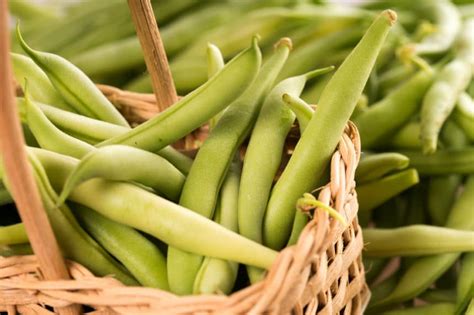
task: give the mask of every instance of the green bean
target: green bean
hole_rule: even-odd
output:
[[[328,167],[330,159],[339,141],[345,126],[361,94],[383,42],[391,26],[396,20],[395,12],[387,10],[377,17],[359,43],[336,72],[324,90],[313,118],[299,141],[287,166],[272,191],[264,220],[264,243],[273,248],[282,248],[289,237],[295,211],[294,206],[297,199],[301,197],[303,193],[310,191],[323,181],[324,173]]]
[[[34,104],[39,107],[50,121],[56,126],[63,131],[74,137],[91,144],[95,144],[121,134],[128,132],[130,128],[120,126],[68,112],[60,110],[48,105],[30,101]],[[192,159],[180,152],[170,146],[167,146],[156,153],[169,161],[184,174],[188,173],[192,163]],[[25,120],[25,100],[22,98],[17,98],[17,102],[22,120]]]
[[[72,192],[70,200],[88,207],[115,221],[135,228],[152,235],[168,244],[184,250],[198,254],[230,260],[265,268],[269,268],[276,257],[276,252],[241,236],[189,210],[145,190],[135,185],[119,182],[112,182],[100,179],[92,179],[79,186]],[[40,149],[30,148],[29,150],[39,158],[56,190],[61,188],[67,178],[79,161],[70,157]],[[200,231],[196,235],[195,231]]]
[[[366,245],[366,250],[365,255],[378,257],[399,256],[414,256],[433,255],[447,253],[465,252],[474,251],[474,231],[461,231],[454,229],[418,224],[420,225],[413,225],[392,229],[364,229],[363,234]]]
[[[29,243],[28,243],[23,244],[5,245],[0,245],[0,256],[5,257],[15,256],[24,255],[32,255],[33,253],[32,249]]]
[[[457,124],[461,127],[468,138],[470,142],[474,142],[474,101],[469,94],[465,93],[461,93],[457,101],[457,103],[453,111],[452,115]]]
[[[420,103],[432,80],[433,75],[432,72],[421,70],[413,77],[380,101],[373,105],[365,112],[354,118],[354,123],[358,126],[362,142],[363,147],[367,149],[373,148],[385,143],[387,137],[391,135],[407,122],[419,108]]]
[[[253,80],[260,66],[261,55],[255,39],[252,45],[227,64],[217,75],[193,92],[189,94],[157,116],[128,132],[101,143],[99,146],[114,144],[124,144],[151,151],[156,151],[181,138],[207,121],[224,108],[241,93]]]
[[[209,43],[207,47],[207,58],[208,74],[208,78],[211,78],[224,67],[225,63],[221,52],[218,47],[210,43]],[[209,125],[211,131],[215,126],[222,115],[223,111],[220,112],[210,120]]]
[[[419,179],[417,171],[414,169],[409,169],[390,175],[384,177],[380,179],[356,187],[359,203],[359,211],[361,212],[370,211],[401,192],[418,183]]]
[[[408,167],[409,163],[409,159],[405,156],[401,154],[397,153],[393,153],[387,152],[388,153],[372,154],[367,156],[363,155],[360,161],[356,170],[355,178],[358,184],[358,185],[372,181],[394,171],[404,169]]]
[[[7,245],[27,243],[28,241],[28,237],[25,230],[24,225],[21,223],[17,223],[19,224],[15,224],[8,226],[0,226],[0,244],[3,245]]]
[[[390,67],[387,66],[388,70],[384,72],[379,75],[379,90],[381,95],[385,95],[389,94],[394,90],[398,88],[402,83],[410,79],[416,72],[416,67],[397,62],[394,65],[392,61],[392,64],[389,64]]]
[[[459,174],[469,174],[474,173],[474,147],[469,146],[461,149],[446,149],[427,156],[420,152],[414,151],[400,151],[400,153],[407,156],[410,160],[410,166],[416,168],[420,175],[436,175]]]
[[[320,65],[321,59],[331,52],[338,50],[346,46],[354,44],[360,39],[363,34],[363,30],[359,27],[353,27],[336,32],[330,33],[323,37],[310,41],[295,49],[290,56],[287,63],[281,73],[279,77],[280,80],[309,71],[315,67]]]
[[[465,315],[474,315],[474,298],[472,298],[469,304],[467,310],[466,308],[466,312]]]
[[[314,112],[314,109],[302,99],[298,97],[291,94],[286,93],[281,97],[285,103],[292,111],[295,115],[298,122],[301,134],[303,133],[312,117]]]
[[[448,315],[454,313],[454,304],[450,303],[437,303],[435,304],[429,304],[421,306],[395,310],[391,311],[383,312],[382,315],[424,315],[443,314]]]
[[[29,58],[25,56],[13,53],[11,53],[11,57],[13,66],[13,70],[16,81],[20,84],[23,84],[26,77],[30,83],[29,88],[30,95],[35,99],[41,102],[47,103],[59,108],[69,111],[75,111],[72,107],[65,102],[55,89],[44,72]]]
[[[388,297],[378,302],[373,305],[374,310],[388,305],[397,303],[408,300],[418,295],[424,291],[450,267],[459,257],[460,253],[452,253],[425,257],[418,259],[405,271],[396,287]],[[474,176],[469,176],[461,196],[457,199],[449,215],[448,220],[445,226],[449,228],[474,231],[474,220],[472,214],[472,204],[474,204]]]
[[[65,256],[84,265],[97,275],[103,276],[108,275],[113,275],[119,280],[125,284],[136,284],[136,282],[126,271],[123,267],[117,263],[94,241],[89,236],[78,224],[70,210],[66,205],[59,207],[55,205],[57,196],[49,183],[46,173],[38,159],[36,159],[34,155],[30,154],[29,159],[32,166],[40,193],[46,210],[54,232],[57,237],[58,242]]]
[[[467,308],[469,303],[474,295],[474,253],[466,253],[461,260],[461,269],[458,277],[457,286],[456,312],[456,314],[461,314]]]
[[[395,273],[380,283],[370,288],[372,292],[370,302],[373,302],[378,301],[389,295],[390,293],[395,287],[397,283],[397,273]]]
[[[420,133],[421,127],[419,121],[410,121],[402,127],[393,136],[388,142],[388,147],[397,149],[408,150],[416,150],[421,149],[422,146],[420,138]]]
[[[322,92],[329,81],[332,77],[334,73],[330,73],[326,75],[325,75],[310,87],[305,89],[301,96],[302,99],[308,103],[318,104],[319,100]]]
[[[282,39],[277,45],[275,52],[268,61],[264,63],[254,83],[238,98],[227,109],[198,152],[190,171],[186,179],[180,199],[180,205],[194,211],[207,218],[212,217],[216,204],[218,194],[224,178],[234,155],[249,133],[256,119],[264,98],[273,84],[287,57],[291,46],[289,39]],[[191,294],[193,287],[193,283],[203,258],[172,247],[168,251],[168,275],[172,292],[180,294]]]
[[[283,102],[282,97],[283,93],[290,93],[298,96],[302,91],[307,81],[316,75],[320,75],[332,70],[332,66],[310,72],[306,74],[286,79],[276,85],[265,99],[251,135],[244,160],[239,196],[239,208],[238,212],[240,233],[245,236],[262,244],[263,219],[274,178],[280,166],[286,137],[295,119],[295,115],[291,111]],[[249,266],[247,269],[252,282],[257,282],[261,277],[263,272]],[[259,176],[255,176],[258,172]]]
[[[428,189],[427,208],[433,224],[442,226],[446,223],[446,219],[451,208],[457,196],[459,187],[462,181],[462,176],[457,174],[451,174],[444,176],[438,176],[430,178]],[[443,128],[441,136],[443,142],[447,148],[462,148],[467,144],[467,140],[462,130],[454,123],[448,120]]]
[[[366,282],[371,286],[374,281],[378,278],[380,274],[386,267],[389,261],[388,259],[384,258],[368,257],[364,255],[363,259],[363,263],[365,268],[365,274]],[[373,296],[371,299],[373,300]],[[373,294],[375,293],[374,291]]]
[[[132,147],[120,145],[111,145],[94,150],[84,156],[69,176],[58,199],[58,204],[62,204],[74,188],[80,184],[90,179],[99,177],[110,180],[123,181],[132,181],[137,182],[153,189],[171,200],[176,201],[178,200],[185,180],[185,176],[169,162],[158,155]]]
[[[441,0],[437,1],[430,1],[422,2],[418,9],[431,19],[436,26],[436,31],[433,33],[427,36],[419,43],[413,44],[414,51],[418,54],[434,54],[443,52],[449,49],[455,41],[461,26],[461,21],[459,13],[455,5],[448,1]]]
[[[95,148],[87,143],[70,136],[60,130],[51,123],[40,109],[30,99],[28,90],[25,87],[25,102],[26,120],[30,129],[41,147],[50,150],[80,158],[90,151]]]
[[[455,303],[456,301],[456,291],[451,289],[429,289],[423,293],[419,298],[424,301],[431,303]]]
[[[209,257],[205,257],[194,282],[193,291],[194,294],[212,294],[221,293],[228,294],[232,291],[237,277],[238,265],[237,263]],[[229,171],[222,185],[219,203],[216,210],[215,221],[232,231],[237,232],[238,228],[237,209],[241,167],[240,162],[234,160],[234,162],[230,167]]]
[[[144,286],[169,290],[167,278],[165,257],[153,243],[137,231],[129,227],[108,219],[100,214],[83,206],[78,205],[73,207],[74,213],[83,227],[88,231],[95,240],[124,265],[139,282]]]
[[[44,22],[50,20],[54,20],[59,17],[58,10],[55,10],[55,6],[45,6],[45,4],[41,4],[33,2],[26,1],[20,0],[9,1],[9,9],[12,14],[17,17],[23,20],[31,20],[38,19]]]
[[[453,109],[460,94],[467,87],[472,76],[472,71],[470,65],[460,59],[455,59],[442,68],[437,78],[427,92],[423,100],[421,111],[421,138],[424,154],[431,154],[435,152],[437,147],[438,138],[441,128]]]
[[[124,126],[128,126],[128,124],[118,111],[98,89],[88,77],[76,67],[65,59],[57,55],[37,51],[30,48],[23,39],[20,32],[19,25],[17,25],[17,36],[24,51],[32,58],[35,63],[39,65],[46,74],[53,85],[68,103],[78,112],[87,116]]]

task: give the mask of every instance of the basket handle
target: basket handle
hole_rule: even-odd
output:
[[[9,21],[7,1],[0,1],[0,124],[0,150],[3,160],[4,171],[8,178],[10,189],[33,250],[36,255],[43,276],[48,280],[70,279],[69,274],[41,200],[27,157],[21,126],[17,113],[12,83],[12,68],[10,58],[10,50],[8,21]],[[81,306],[75,304],[57,309],[58,313],[70,315],[80,314]]]
[[[143,52],[148,71],[151,77],[153,90],[155,95],[159,113],[168,107],[177,102],[178,98],[165,51],[150,0],[128,0],[130,11]]]

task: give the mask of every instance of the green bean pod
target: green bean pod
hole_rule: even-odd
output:
[[[186,179],[180,199],[180,205],[194,211],[207,218],[212,218],[216,205],[218,193],[234,155],[247,136],[255,122],[264,97],[273,84],[288,56],[291,46],[289,39],[281,39],[275,51],[271,57],[262,67],[254,83],[237,99],[227,109],[198,152],[190,171]],[[180,294],[192,294],[193,283],[203,258],[172,247],[168,251],[168,274],[171,291]]]
[[[242,92],[253,80],[260,66],[261,54],[255,39],[252,46],[244,51],[227,64],[218,74],[200,87],[155,117],[126,133],[101,143],[99,146],[114,144],[123,144],[133,146],[150,151],[157,151],[181,138],[207,121],[223,109]]]
[[[367,156],[363,155],[360,161],[356,170],[355,177],[358,185],[369,182],[376,179],[388,174],[389,173],[407,168],[409,164],[409,159],[405,156],[401,154],[397,153],[385,152],[387,153],[371,154]]]
[[[428,16],[436,26],[436,31],[433,33],[427,36],[419,43],[414,44],[413,46],[415,53],[422,55],[423,54],[434,54],[443,52],[449,49],[454,43],[461,28],[461,18],[456,6],[449,1],[441,0],[436,1],[426,1],[422,2],[418,9]]]
[[[110,180],[123,181],[131,181],[139,183],[151,188],[171,200],[178,201],[185,180],[185,176],[167,160],[158,155],[132,147],[120,145],[112,145],[93,150],[84,156],[69,176],[58,199],[58,204],[62,204],[75,187],[87,180],[98,177]]]
[[[462,231],[454,229],[418,224],[420,225],[410,225],[403,227],[392,229],[364,229],[363,233],[366,251],[364,255],[378,257],[403,256],[416,256],[433,255],[446,253],[469,252],[474,252],[474,231]]]
[[[71,194],[70,200],[88,207],[117,222],[133,227],[146,233],[150,234],[172,246],[201,255],[210,256],[257,266],[261,268],[269,268],[278,254],[270,249],[241,236],[212,221],[202,217],[192,211],[149,192],[135,185],[121,182],[112,182],[100,179],[92,179],[75,188]],[[79,163],[77,159],[37,148],[28,148],[41,161],[55,189],[60,189],[75,166]]]
[[[410,166],[415,168],[422,176],[427,175],[437,175],[460,174],[470,174],[474,173],[474,147],[470,146],[459,149],[446,149],[427,156],[420,152],[416,151],[400,151],[400,153],[407,156],[410,160]]]
[[[0,244],[3,245],[9,245],[27,243],[28,241],[28,237],[25,230],[23,223],[17,223],[19,224],[15,224],[8,226],[0,226]]]
[[[72,107],[66,103],[60,95],[55,89],[44,72],[29,58],[19,54],[11,53],[11,57],[14,76],[18,84],[23,85],[26,77],[29,82],[29,93],[34,99],[68,111],[75,111]]]
[[[40,108],[48,119],[57,127],[73,137],[88,143],[93,144],[106,140],[118,135],[128,132],[130,128],[116,125],[65,111],[53,107],[48,105],[30,101]],[[170,146],[167,146],[156,153],[169,161],[184,174],[188,173],[192,163],[192,159]],[[26,121],[26,107],[24,98],[17,98],[17,103],[19,107],[20,117],[23,121]]]
[[[381,313],[383,315],[422,315],[445,314],[453,314],[456,306],[452,303],[437,303],[435,304],[429,304],[421,306],[407,308],[394,310]]]
[[[374,65],[379,51],[389,30],[396,20],[395,12],[387,10],[377,17],[358,44],[330,80],[323,92],[314,115],[299,141],[287,166],[272,191],[265,216],[264,225],[264,243],[273,248],[282,248],[290,235],[291,228],[295,214],[295,203],[304,193],[310,191],[323,181],[325,171],[343,132],[344,127],[351,115]]]
[[[314,109],[302,99],[298,97],[291,94],[285,93],[282,97],[284,102],[291,110],[295,115],[298,122],[301,134],[303,133],[312,117],[314,113]]]
[[[474,101],[470,95],[466,93],[461,93],[458,99],[452,115],[457,124],[461,127],[468,138],[470,142],[474,142]]]
[[[433,72],[421,70],[414,76],[380,101],[372,105],[363,113],[354,118],[354,122],[357,126],[359,130],[363,147],[367,149],[373,148],[385,144],[387,138],[395,132],[408,121],[419,108],[421,102],[432,81]]]
[[[472,298],[469,304],[467,310],[466,308],[466,312],[465,315],[474,315],[474,298]]]
[[[472,69],[468,64],[460,59],[455,59],[446,65],[439,73],[437,78],[424,97],[421,112],[421,138],[424,154],[431,154],[436,151],[439,134],[444,123],[453,110],[459,96],[465,89],[468,85],[472,76]]]
[[[46,210],[54,232],[61,248],[65,256],[82,264],[89,269],[95,274],[100,276],[113,275],[119,280],[125,284],[133,285],[137,282],[128,274],[126,270],[111,257],[93,240],[89,236],[80,226],[69,209],[66,205],[59,207],[55,206],[57,196],[50,184],[47,176],[39,160],[33,155],[29,153],[29,159],[32,166],[38,187]]]
[[[13,200],[10,194],[7,189],[4,188],[3,185],[2,186],[0,181],[0,206],[8,204],[12,202]],[[0,179],[1,181],[1,177]]]
[[[388,142],[387,147],[396,149],[405,150],[421,150],[422,145],[420,138],[420,133],[421,127],[419,121],[411,121],[406,124],[397,132],[393,136]]]
[[[330,67],[310,72],[306,74],[286,79],[276,85],[265,99],[250,137],[244,160],[239,195],[238,215],[239,219],[239,233],[259,243],[263,243],[262,232],[264,215],[274,178],[280,166],[286,137],[295,119],[295,115],[291,111],[283,102],[282,95],[288,93],[299,95],[302,91],[307,81],[314,76],[323,74],[334,69]],[[248,272],[252,282],[257,282],[261,277],[263,272],[249,266]],[[260,174],[256,178],[255,174]]]
[[[423,293],[419,298],[424,301],[431,303],[455,303],[456,301],[456,290],[450,289],[429,289]]]
[[[60,56],[31,49],[22,38],[18,24],[17,29],[17,36],[23,49],[46,74],[56,89],[71,106],[78,112],[87,116],[100,119],[105,121],[124,126],[129,126],[126,120],[98,89],[88,77],[76,67]]]
[[[396,287],[388,297],[372,305],[374,311],[385,306],[409,300],[415,297],[424,291],[450,267],[459,257],[460,253],[451,253],[420,258],[410,265],[404,273]],[[474,176],[469,176],[463,191],[451,210],[447,222],[445,226],[449,228],[472,231],[474,228],[474,219],[472,215],[472,206],[474,203]]]
[[[467,62],[471,65],[471,70],[474,65],[474,35],[472,31],[474,27],[474,15],[470,19],[465,20],[462,27],[455,47],[457,56]]]
[[[362,212],[369,211],[384,203],[386,201],[397,195],[403,191],[418,183],[419,179],[417,171],[411,168],[382,178],[356,187],[359,203],[359,211]]]
[[[469,303],[474,295],[474,253],[466,253],[461,260],[461,269],[459,273],[457,284],[456,313],[456,315],[460,315],[467,308]]]
[[[205,257],[194,282],[193,290],[193,294],[214,294],[219,293],[230,294],[234,286],[237,277],[238,263],[209,257]],[[237,213],[239,188],[241,168],[240,163],[235,161],[231,166],[221,188],[219,204],[216,210],[215,221],[230,230],[236,232],[238,231],[238,224]]]
[[[25,102],[26,120],[31,131],[41,147],[49,150],[79,158],[82,157],[90,151],[94,150],[94,147],[87,143],[68,135],[60,130],[52,123],[48,119],[40,109],[30,100],[29,93],[25,88]]]
[[[169,290],[166,268],[166,260],[164,256],[154,244],[144,236],[135,230],[129,227],[113,221],[92,210],[76,204],[73,208],[75,215],[80,223],[93,238],[111,254],[122,263],[143,286],[157,288],[164,290]]]
[[[372,293],[371,295],[370,302],[378,301],[389,295],[390,293],[395,287],[397,283],[397,273],[395,272],[394,274],[389,277],[373,287],[370,288]]]

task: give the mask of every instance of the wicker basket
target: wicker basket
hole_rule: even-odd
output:
[[[345,228],[325,212],[309,209],[312,218],[303,231],[297,244],[282,250],[264,280],[228,296],[218,295],[186,296],[182,298],[161,290],[138,287],[127,287],[111,277],[99,278],[77,263],[67,262],[73,280],[43,281],[34,256],[0,257],[0,311],[5,311],[9,314],[54,314],[51,307],[61,307],[75,303],[88,306],[85,310],[87,314],[295,314],[362,314],[370,296],[365,280],[365,275],[361,257],[363,247],[362,232],[357,219],[358,202],[356,197],[354,175],[360,155],[360,142],[357,128],[349,122],[337,150],[332,157],[330,182],[320,189],[318,199],[343,214],[349,224]],[[157,114],[153,95],[133,93],[106,86],[99,86],[102,91],[119,109],[131,123],[138,124]],[[200,140],[202,132],[197,132],[187,138],[184,148],[193,148],[195,140]]]

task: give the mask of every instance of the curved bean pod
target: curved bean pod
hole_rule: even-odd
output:
[[[406,150],[416,150],[421,149],[422,145],[421,143],[420,136],[421,127],[419,121],[411,121],[406,124],[397,132],[394,135],[388,142],[388,147],[397,149]]]
[[[427,156],[420,152],[416,151],[400,151],[400,153],[407,156],[410,160],[410,166],[415,168],[422,175],[445,175],[454,173],[457,174],[470,174],[474,173],[474,147],[470,146],[460,149],[446,149]]]
[[[224,59],[221,52],[218,47],[210,43],[209,43],[207,47],[207,58],[208,76],[209,80],[212,77],[223,68],[225,64]],[[212,130],[223,113],[223,110],[210,120],[209,125],[210,130]]]
[[[386,201],[397,195],[401,192],[418,183],[419,179],[417,171],[414,168],[405,170],[362,185],[356,187],[359,203],[359,211],[363,212],[372,210]]]
[[[461,252],[474,252],[474,231],[462,231],[454,229],[418,224],[420,225],[413,225],[392,229],[363,229],[363,233],[366,251],[365,254],[370,257],[409,256],[419,256]]]
[[[135,230],[129,227],[113,221],[92,210],[80,205],[76,205],[73,207],[75,215],[81,224],[91,235],[94,239],[125,266],[131,273],[143,286],[157,288],[164,290],[169,290],[166,268],[166,259],[160,251],[154,244],[141,234]]]
[[[204,123],[227,106],[233,100],[253,81],[261,63],[261,54],[255,39],[252,46],[244,51],[227,64],[217,75],[197,89],[183,98],[175,104],[164,111],[159,115],[153,118],[128,132],[101,143],[99,146],[114,144],[123,144],[133,146],[150,151],[157,151],[181,138]]]
[[[301,134],[303,133],[312,117],[314,113],[314,109],[302,99],[298,97],[291,94],[286,93],[281,97],[285,103],[292,111],[295,115],[298,122]]]
[[[420,103],[429,87],[432,81],[433,73],[428,71],[422,70],[383,99],[369,107],[367,110],[354,118],[354,122],[357,126],[359,130],[363,147],[367,149],[373,148],[384,144],[387,138],[407,122],[420,107]]]
[[[413,44],[414,51],[418,54],[431,54],[440,53],[449,49],[455,41],[461,26],[461,18],[456,6],[449,1],[442,0],[438,1],[432,1],[422,2],[422,4],[418,10],[428,16],[436,26],[436,32],[433,33],[427,36],[419,43]]]
[[[64,203],[66,199],[74,188],[80,184],[92,178],[100,177],[108,180],[125,181],[134,181],[149,187],[164,195],[170,200],[177,201],[181,192],[185,180],[185,176],[169,162],[158,155],[132,147],[120,145],[112,145],[93,150],[84,156],[69,176],[58,199],[58,205]]]
[[[78,112],[87,116],[100,119],[105,121],[124,126],[129,126],[126,120],[98,89],[88,77],[76,67],[68,61],[60,56],[31,49],[23,39],[20,32],[19,25],[17,25],[17,37],[23,49],[33,60],[37,64],[41,67],[57,90],[72,107]]]
[[[393,153],[387,152],[388,153],[372,154],[367,156],[363,156],[360,161],[356,170],[355,177],[358,185],[374,180],[383,176],[393,171],[400,170],[407,168],[409,164],[409,159],[405,156],[401,154],[397,153]]]
[[[15,224],[8,226],[0,226],[0,244],[3,245],[9,245],[27,243],[28,241],[28,237],[25,230],[23,223],[17,223],[19,224]]]
[[[388,297],[378,302],[373,304],[373,311],[386,306],[408,300],[418,295],[425,290],[437,279],[459,258],[460,254],[454,253],[452,254],[445,254],[425,257],[418,259],[412,263],[404,273],[396,287]],[[446,227],[456,229],[474,231],[474,219],[472,215],[472,206],[474,203],[474,176],[469,176],[461,196],[457,199],[449,215]]]
[[[46,103],[51,104],[56,107],[69,111],[74,111],[74,109],[64,101],[60,95],[55,89],[44,72],[28,57],[15,53],[11,53],[11,57],[13,68],[13,74],[18,84],[23,84],[26,77],[29,82],[29,94],[36,100]]]
[[[209,257],[205,257],[194,282],[193,290],[193,294],[213,294],[220,293],[229,294],[233,289],[237,275],[238,263]],[[215,221],[232,231],[237,232],[238,228],[237,211],[241,167],[239,161],[235,161],[230,167],[229,171],[222,185],[219,203],[216,210]]]
[[[27,89],[25,89],[26,120],[31,131],[40,145],[42,147],[49,150],[79,158],[82,157],[90,151],[94,150],[94,147],[87,143],[70,136],[60,130],[52,123],[48,119],[44,114],[30,99]]]
[[[345,126],[354,109],[377,58],[378,53],[391,26],[396,20],[395,12],[387,10],[377,17],[359,43],[335,73],[327,85],[322,94],[313,118],[299,141],[287,166],[272,191],[265,216],[264,225],[264,243],[273,248],[283,248],[289,236],[295,213],[295,203],[302,194],[313,189],[323,180],[324,172],[328,167],[330,159],[339,141]]]
[[[468,85],[472,76],[472,69],[468,64],[460,59],[455,59],[449,63],[440,71],[436,80],[429,89],[424,97],[421,109],[421,133],[422,149],[425,154],[431,154],[436,151],[439,133],[444,123],[453,110],[459,96],[465,89]]]
[[[291,45],[290,39],[281,39],[274,53],[268,61],[264,63],[255,81],[244,93],[229,106],[200,149],[187,176],[179,202],[181,206],[188,208],[208,218],[213,217],[219,191],[227,171],[236,152],[249,133],[256,119],[264,97],[273,84],[289,53]],[[204,257],[190,254],[176,248],[170,247],[168,251],[168,275],[172,291],[179,294],[191,294],[194,280]]]

